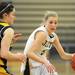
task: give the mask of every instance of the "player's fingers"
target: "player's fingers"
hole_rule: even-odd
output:
[[[48,66],[48,70],[51,74],[52,73],[55,71],[55,68],[51,63],[49,67]]]
[[[14,37],[18,37],[23,35],[22,34],[15,34]]]

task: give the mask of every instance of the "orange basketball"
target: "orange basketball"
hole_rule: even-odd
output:
[[[71,66],[74,71],[75,69],[75,54],[74,54],[71,61]]]

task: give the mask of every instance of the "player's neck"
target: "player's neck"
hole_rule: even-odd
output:
[[[48,29],[48,28],[44,26],[48,34],[49,35],[53,33]]]

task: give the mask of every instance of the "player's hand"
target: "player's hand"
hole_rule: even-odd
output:
[[[20,33],[14,33],[14,36],[12,40],[13,42],[14,43],[22,38],[22,34]]]
[[[53,73],[55,71],[55,67],[48,61],[45,61],[44,65],[45,65],[49,73]]]
[[[22,53],[18,53],[16,54],[18,61],[19,59],[19,61],[24,63],[25,62],[27,57],[26,56],[26,55]]]

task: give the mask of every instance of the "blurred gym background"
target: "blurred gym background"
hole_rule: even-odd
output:
[[[21,33],[22,33],[23,37],[23,38],[13,45],[13,50],[11,51],[15,50],[13,51],[21,51],[23,52],[25,45],[26,42],[29,36],[33,30],[37,28],[42,21],[44,14],[47,10],[54,11],[56,11],[58,13],[59,17],[58,25],[56,33],[57,33],[60,39],[61,43],[64,48],[66,52],[73,53],[75,52],[75,0],[0,0],[1,1],[9,1],[14,3],[16,10],[16,20],[14,25],[13,26],[15,27],[15,31]],[[75,75],[75,71],[73,71],[70,64],[72,63],[69,61],[65,61],[61,59],[54,47],[53,47],[52,50],[50,50],[49,54],[50,52],[49,58],[50,56],[50,60],[56,68],[57,72],[58,70],[59,75]],[[12,61],[11,64],[8,66],[12,66],[12,70],[10,70],[16,73],[16,75],[20,75],[19,73],[20,63],[17,62],[17,63],[13,65]]]

